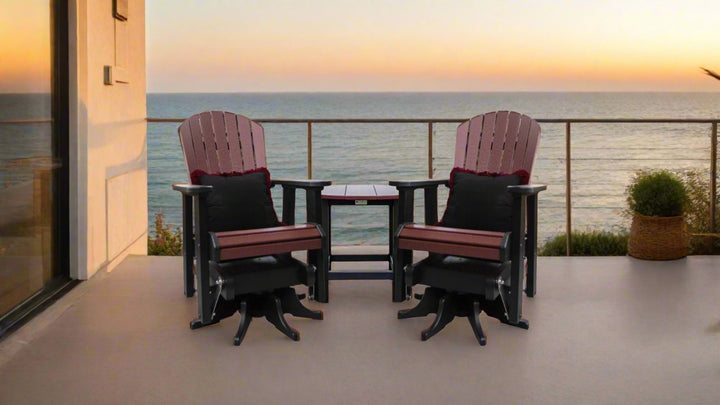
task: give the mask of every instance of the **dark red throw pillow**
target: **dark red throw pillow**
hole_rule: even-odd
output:
[[[260,168],[243,173],[231,173],[209,174],[199,170],[194,171],[191,175],[191,181],[195,184],[212,185],[214,190],[207,196],[208,207],[208,230],[214,232],[272,227],[281,225],[274,209],[270,191],[270,175],[268,169]]]
[[[507,232],[512,229],[512,196],[507,190],[508,185],[529,184],[529,174],[523,170],[510,174],[486,173],[477,173],[464,169],[454,168],[450,176],[450,190],[446,210],[439,225],[448,227],[481,230]]]

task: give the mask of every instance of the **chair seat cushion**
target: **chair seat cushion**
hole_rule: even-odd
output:
[[[450,190],[446,210],[439,225],[446,227],[505,232],[509,232],[512,228],[512,205],[513,197],[507,190],[507,186],[513,185],[526,184],[528,179],[527,172],[521,171],[511,174],[483,173],[476,173],[455,167],[450,176]]]
[[[272,227],[280,225],[273,204],[270,191],[270,175],[267,169],[261,168],[243,173],[231,173],[209,174],[198,171],[193,172],[193,183],[197,178],[197,184],[214,186],[207,198],[208,208],[208,229],[212,232],[217,232]]]
[[[431,254],[429,257],[413,265],[413,284],[422,284],[457,292],[479,294],[490,300],[495,299],[498,293],[497,279],[503,275],[507,279],[510,263],[443,255]]]
[[[211,262],[211,270],[216,272],[225,280],[221,293],[226,300],[233,300],[237,295],[262,291],[272,291],[273,289],[307,283],[307,266],[300,261],[287,255],[279,255],[275,256],[266,256],[233,260],[222,262]]]

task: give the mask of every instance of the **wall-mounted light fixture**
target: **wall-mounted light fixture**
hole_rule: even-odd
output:
[[[113,0],[113,14],[114,18],[125,22],[128,18],[128,0]]]

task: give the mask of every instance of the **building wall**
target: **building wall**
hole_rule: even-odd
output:
[[[145,11],[145,0],[128,0],[127,22],[113,18],[113,0],[70,0],[70,46],[71,150],[70,154],[71,188],[70,204],[71,210],[71,277],[85,280],[100,270],[111,270],[129,254],[147,254],[147,169],[146,136]],[[112,79],[106,85],[105,67],[112,69]]]

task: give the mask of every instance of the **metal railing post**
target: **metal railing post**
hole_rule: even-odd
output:
[[[434,172],[433,165],[433,122],[428,122],[428,178],[433,179],[433,170]]]
[[[710,232],[714,234],[717,230],[716,225],[717,185],[716,183],[717,175],[717,153],[718,141],[717,139],[718,121],[712,123],[711,138],[710,172],[711,177],[710,180]]]
[[[312,122],[308,121],[307,124],[307,178],[312,180]]]
[[[571,234],[572,230],[572,223],[571,212],[572,208],[571,189],[571,124],[568,120],[566,123],[566,236],[566,255],[571,256],[572,238]]]

